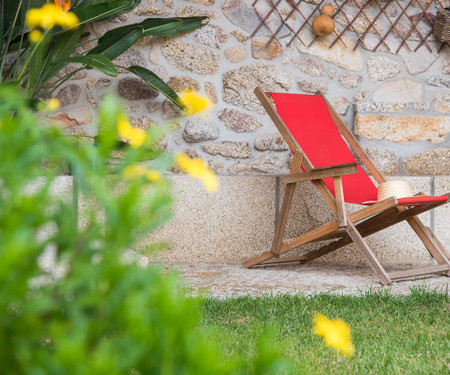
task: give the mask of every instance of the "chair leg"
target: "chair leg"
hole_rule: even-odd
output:
[[[289,183],[286,188],[282,206],[280,212],[278,220],[272,245],[271,251],[264,253],[261,255],[247,260],[242,263],[243,267],[250,268],[256,265],[275,257],[279,254],[283,239],[286,227],[292,201],[295,191],[296,183]]]
[[[290,211],[291,205],[295,191],[296,183],[291,183],[286,186],[285,193],[276,228],[271,250],[274,253],[278,254],[281,246],[285,231]]]
[[[415,216],[408,220],[407,220],[410,225],[419,237],[429,252],[432,257],[441,265],[446,265],[450,266],[450,261],[449,256],[445,250],[443,246],[434,234],[429,228],[424,225],[418,217]],[[447,276],[450,276],[450,270],[447,274]]]
[[[244,268],[249,268],[275,257],[279,254],[283,239],[292,201],[297,183],[289,183],[286,187],[284,198],[277,224],[273,241],[271,251],[263,253],[262,255],[247,260],[242,263]],[[296,173],[300,170],[303,158],[303,154],[299,152],[294,154],[294,159],[292,164],[291,173]]]
[[[348,220],[347,223],[346,231],[357,247],[383,285],[389,285],[392,281],[387,273],[377,259],[369,247],[364,239],[350,220]]]
[[[278,254],[282,243],[292,202],[296,187],[297,183],[289,183],[286,187],[282,205],[279,216],[272,245],[271,252]],[[297,173],[300,169],[303,158],[303,154],[296,154],[292,164],[291,173]]]
[[[448,265],[450,268],[450,257],[448,253],[445,249],[443,245],[440,241],[431,230],[429,227],[425,227],[428,235],[431,240],[432,240],[433,244],[443,256],[444,260],[443,262],[438,262],[438,264],[444,265]],[[450,277],[450,269],[446,274],[447,277]]]

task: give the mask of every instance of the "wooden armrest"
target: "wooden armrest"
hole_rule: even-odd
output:
[[[336,177],[353,174],[357,173],[357,163],[350,163],[328,167],[316,168],[313,169],[309,172],[290,174],[284,177],[284,183],[291,183],[304,181],[315,180],[331,177]]]

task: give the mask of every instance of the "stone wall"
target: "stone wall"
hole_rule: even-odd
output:
[[[260,85],[267,90],[308,93],[320,90],[324,92],[384,173],[392,175],[450,175],[450,56],[448,46],[438,51],[439,43],[431,40],[432,53],[424,47],[414,54],[403,47],[398,54],[390,53],[382,46],[375,54],[359,46],[353,51],[357,36],[348,30],[343,37],[346,47],[338,41],[331,50],[318,41],[308,48],[297,41],[288,46],[283,38],[266,46],[268,39],[267,31],[263,27],[253,39],[248,37],[258,24],[258,19],[251,7],[253,0],[143,0],[140,6],[129,13],[113,20],[96,25],[91,31],[94,36],[100,36],[112,26],[137,22],[149,16],[183,16],[206,15],[210,17],[210,23],[201,29],[175,38],[145,39],[117,59],[119,66],[139,65],[150,69],[160,76],[176,91],[191,88],[206,93],[217,105],[208,118],[181,118],[177,108],[137,79],[123,71],[114,80],[93,70],[77,73],[56,95],[64,106],[56,116],[68,126],[67,131],[72,134],[94,136],[97,130],[90,124],[98,104],[105,93],[112,92],[123,98],[134,125],[145,129],[156,123],[168,125],[172,130],[160,144],[171,151],[186,151],[189,155],[202,157],[220,175],[247,174],[263,174],[274,175],[287,173],[290,151],[252,93],[255,86]],[[345,19],[336,19],[336,26],[339,31],[345,26]],[[412,47],[418,45],[413,32],[408,42]],[[307,41],[312,37],[305,28],[301,37]],[[412,13],[421,11],[416,3],[411,8]]]

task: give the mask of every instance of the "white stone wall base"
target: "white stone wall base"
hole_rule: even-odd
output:
[[[207,193],[201,182],[184,175],[174,175],[169,177],[172,183],[175,198],[173,219],[163,227],[140,242],[134,250],[143,253],[156,241],[167,242],[168,250],[149,256],[150,260],[186,263],[199,262],[226,262],[237,263],[266,251],[270,250],[277,214],[282,202],[284,187],[279,178],[272,176],[219,176],[219,190],[215,193]],[[402,223],[366,238],[378,258],[384,265],[411,265],[426,264],[432,262],[430,256],[416,235],[406,223]],[[307,182],[299,184],[294,199],[286,236],[295,236],[333,220],[333,214],[312,184]],[[450,249],[450,203],[419,216],[426,226],[430,225],[448,252]],[[420,191],[429,194],[434,190],[436,195],[450,191],[450,177],[401,177],[401,178],[409,181],[415,193]],[[350,245],[315,261],[340,264],[365,264],[364,260],[354,246]],[[58,192],[71,190],[71,177],[60,177],[56,183]],[[294,251],[292,254],[300,254],[310,249],[318,248],[320,244],[311,244]],[[358,209],[357,205],[348,205],[349,212]]]

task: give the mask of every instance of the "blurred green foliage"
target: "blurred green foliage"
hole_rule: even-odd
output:
[[[193,374],[266,373],[282,369],[285,365],[274,352],[267,338],[261,341],[260,352],[249,361],[245,355],[222,358],[208,331],[198,328],[197,300],[185,297],[178,287],[176,275],[162,273],[157,267],[143,268],[134,263],[126,263],[121,259],[123,252],[135,242],[169,219],[171,196],[169,183],[149,182],[144,176],[127,181],[122,176],[123,169],[141,159],[144,152],[148,158],[148,148],[126,148],[125,157],[116,163],[112,175],[109,161],[117,142],[117,120],[121,108],[113,97],[106,97],[99,113],[101,131],[97,147],[87,143],[77,148],[58,128],[42,125],[43,113],[32,113],[16,89],[0,86],[0,284],[0,361],[2,374]],[[79,215],[71,195],[61,190],[61,180],[71,181],[70,177],[56,179],[60,164],[69,164],[76,177],[82,208]],[[152,153],[151,168],[163,172],[171,165],[172,156],[155,148]],[[148,138],[158,140],[158,130],[152,128]],[[43,253],[50,259],[50,266],[43,267]]]

